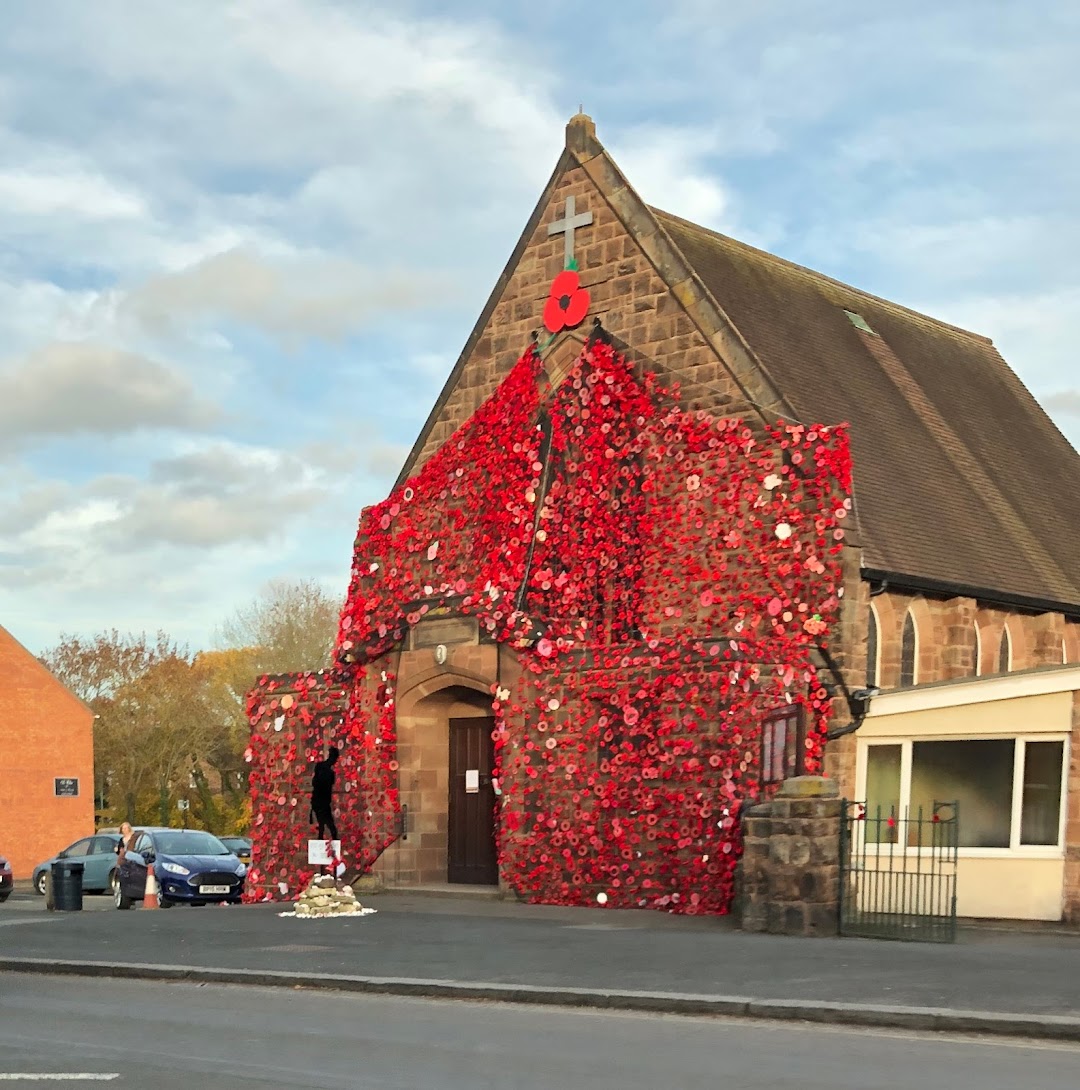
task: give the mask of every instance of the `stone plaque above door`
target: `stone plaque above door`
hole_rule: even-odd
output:
[[[474,645],[479,642],[479,630],[476,618],[464,616],[445,616],[419,622],[412,630],[410,637],[410,649],[436,648],[440,645],[469,644]]]

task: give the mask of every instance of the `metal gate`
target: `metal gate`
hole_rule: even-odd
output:
[[[928,942],[954,942],[956,938],[956,890],[958,847],[958,802],[935,802],[927,815],[920,806],[916,811],[899,813],[894,809],[868,811],[865,803],[844,800],[840,833],[840,931],[841,935]]]

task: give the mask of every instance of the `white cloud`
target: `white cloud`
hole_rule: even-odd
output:
[[[1043,399],[1044,406],[1050,411],[1080,418],[1080,389],[1073,389],[1060,391],[1047,395]]]
[[[713,148],[712,142],[700,131],[656,127],[636,130],[621,138],[612,148],[612,154],[633,187],[646,202],[707,227],[723,230],[727,224],[730,198],[715,170],[702,161]]]
[[[0,204],[6,216],[58,216],[69,215],[90,220],[104,220],[143,217],[148,210],[139,196],[115,186],[100,174],[76,170],[55,172],[42,169],[11,168],[0,172]]]
[[[26,619],[31,631],[162,624],[197,642],[236,600],[282,570],[344,580],[359,507],[380,497],[412,442],[558,156],[565,119],[581,99],[644,200],[990,335],[1048,408],[1068,425],[1079,306],[1071,264],[1078,245],[1080,162],[1073,133],[1080,89],[1069,54],[1077,26],[1067,4],[1033,18],[1018,2],[985,19],[975,1],[914,0],[904,9],[767,0],[717,15],[708,0],[671,0],[660,13],[644,5],[555,5],[526,12],[465,0],[447,17],[430,17],[434,1],[208,0],[13,5],[0,44],[0,345],[0,386],[29,409],[0,408],[25,441],[9,445],[0,484],[0,620]],[[49,445],[79,427],[95,441]]]
[[[433,295],[432,278],[366,269],[346,260],[320,255],[294,255],[274,261],[247,250],[235,249],[214,255],[183,270],[154,277],[114,301],[118,318],[132,320],[149,334],[174,334],[196,320],[226,319],[259,328],[282,337],[308,336],[334,339],[351,332],[387,310],[416,309]]]
[[[34,437],[88,434],[115,435],[147,428],[200,429],[216,421],[219,410],[198,395],[190,382],[167,364],[138,355],[86,342],[53,342],[0,371],[0,441],[9,443]]]
[[[339,445],[291,450],[188,437],[175,442],[175,449],[151,462],[144,476],[109,472],[78,482],[40,476],[21,466],[0,482],[0,504],[11,516],[0,521],[0,616],[37,648],[52,640],[59,629],[86,631],[114,624],[122,628],[166,628],[178,638],[199,643],[233,606],[252,594],[267,577],[288,573],[327,579],[343,588],[364,484],[363,449]]]

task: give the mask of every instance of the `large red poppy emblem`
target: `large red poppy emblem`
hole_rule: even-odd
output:
[[[580,286],[580,278],[578,273],[570,268],[557,275],[553,281],[543,314],[545,327],[553,334],[567,328],[574,328],[583,321],[588,311],[590,300],[588,291]]]

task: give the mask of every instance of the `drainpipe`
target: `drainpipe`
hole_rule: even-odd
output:
[[[871,699],[881,691],[876,686],[850,691],[841,671],[826,648],[818,642],[816,648],[839,687],[847,704],[852,721],[846,725],[826,732],[826,741],[832,741],[856,732],[861,726],[869,711]],[[884,583],[878,593],[886,587]]]

